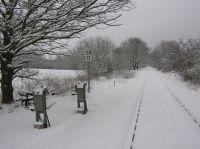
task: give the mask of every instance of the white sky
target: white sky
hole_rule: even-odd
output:
[[[85,33],[85,38],[98,35],[105,36],[110,38],[118,45],[124,40],[129,37],[139,37],[148,43],[148,45],[152,47],[156,44],[161,40],[165,40],[185,38],[191,38],[191,37],[195,38],[200,37],[200,0],[136,0],[137,4],[137,8],[129,12],[125,12],[122,17],[119,23],[121,23],[124,25],[117,27],[108,27],[102,30],[91,29]]]

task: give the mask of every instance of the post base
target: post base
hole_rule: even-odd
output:
[[[36,125],[35,123],[34,128],[41,129],[47,128],[47,125],[44,124],[39,122],[36,122]]]

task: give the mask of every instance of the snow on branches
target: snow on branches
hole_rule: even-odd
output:
[[[111,25],[117,25],[116,21],[121,15],[121,11],[127,10],[131,8],[134,4],[129,0],[125,0],[121,1],[117,0],[83,0],[85,1],[77,0],[11,0],[7,1],[5,0],[1,0],[0,5],[0,24],[1,44],[0,48],[1,60],[6,57],[8,52],[14,54],[8,57],[12,58],[17,57],[24,55],[37,54],[57,53],[59,48],[63,49],[63,43],[62,45],[58,41],[62,39],[66,39],[79,37],[80,33],[89,28],[100,24]]]

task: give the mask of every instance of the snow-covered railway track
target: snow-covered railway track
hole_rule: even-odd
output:
[[[143,100],[144,90],[146,82],[147,75],[145,73],[145,77],[144,82],[140,90],[139,95],[139,100],[138,98],[139,102],[139,105],[137,106],[138,108],[137,109],[136,118],[134,124],[135,124],[134,127],[132,134],[131,145],[130,144],[130,149],[133,149],[134,140],[136,135],[136,132],[139,121],[139,119],[141,111],[142,104]]]
[[[124,149],[136,149],[157,148],[161,148],[165,149],[172,148],[179,148],[186,149],[190,148],[199,149],[199,136],[200,132],[199,125],[200,120],[195,118],[199,115],[195,115],[197,110],[190,109],[191,106],[188,100],[180,98],[184,95],[178,94],[181,89],[177,87],[177,91],[171,89],[176,87],[171,84],[167,89],[166,85],[170,82],[165,82],[165,78],[159,72],[152,70],[147,71],[147,79],[144,85],[144,89],[142,89],[142,83],[141,85],[140,96],[137,96],[137,105],[135,109],[134,115],[131,126],[132,126],[127,144]],[[140,100],[138,97],[141,97]]]
[[[188,109],[181,101],[176,95],[169,87],[170,86],[166,86],[168,85],[164,82],[163,83],[164,85],[169,92],[174,98],[174,100],[176,100],[179,105],[180,105],[187,115],[189,115],[189,116],[194,123],[198,125],[199,129],[200,127],[200,123],[190,111],[189,109],[188,111]]]

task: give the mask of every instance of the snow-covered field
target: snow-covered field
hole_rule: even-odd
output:
[[[38,75],[42,77],[42,76],[51,75],[53,77],[60,77],[73,78],[78,77],[76,76],[86,73],[82,70],[65,70],[49,69],[32,69],[40,72],[39,73]]]
[[[109,80],[103,79],[99,81],[92,82],[92,90],[90,94],[87,94],[88,112],[85,116],[77,111],[76,96],[71,96],[49,97],[47,100],[48,106],[52,103],[57,102],[47,112],[51,123],[51,127],[42,130],[34,129],[33,126],[35,122],[35,113],[20,107],[14,108],[3,106],[3,110],[0,110],[0,149],[8,149],[12,148],[19,149],[37,149],[41,148],[48,149],[61,149],[65,148],[74,149],[128,149],[132,148],[137,149],[200,149],[200,128],[199,124],[200,120],[200,89],[195,90],[191,88],[185,83],[151,68],[147,68],[136,72],[135,78],[129,79],[113,79]],[[182,105],[187,109],[186,111]],[[181,105],[178,101],[182,103]],[[194,117],[196,121],[195,124]]]
[[[49,69],[32,69],[33,71],[38,72],[40,72],[35,76],[33,77],[38,78],[52,77],[56,78],[75,78],[80,75],[84,75],[86,73],[82,70],[65,70]],[[26,80],[19,78],[15,78],[13,81],[13,85],[14,89],[23,88],[23,84],[22,82]]]

